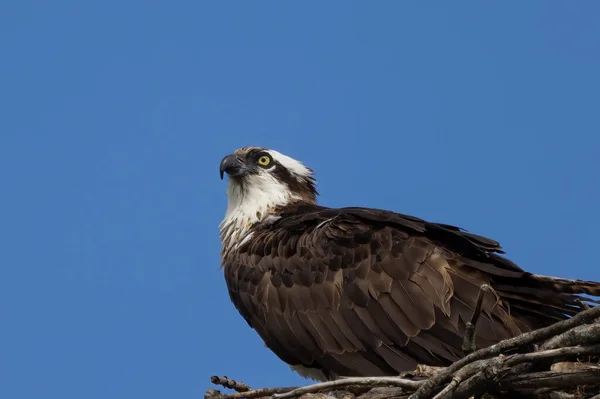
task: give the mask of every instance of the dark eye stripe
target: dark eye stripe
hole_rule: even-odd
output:
[[[264,168],[273,166],[274,161],[273,157],[267,152],[263,150],[257,149],[248,152],[247,157],[247,158],[249,162]],[[268,158],[268,160],[266,164],[260,162],[261,158],[262,158],[264,157]]]

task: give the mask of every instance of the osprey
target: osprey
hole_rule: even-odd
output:
[[[412,370],[419,364],[446,366],[466,355],[461,348],[467,322],[471,319],[480,291],[484,295],[475,337],[477,347],[486,347],[504,339],[566,319],[582,309],[582,301],[591,301],[580,294],[600,296],[600,283],[556,278],[528,273],[506,258],[498,242],[449,225],[436,223],[386,210],[355,207],[335,209],[318,205],[313,171],[300,162],[273,150],[256,147],[244,147],[223,158],[220,164],[220,175],[229,174],[226,214],[220,226],[222,244],[221,261],[230,298],[239,312],[276,355],[304,377],[325,380],[346,376],[384,376]],[[492,288],[483,293],[484,284]]]

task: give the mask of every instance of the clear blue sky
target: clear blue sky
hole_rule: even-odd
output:
[[[512,259],[533,272],[600,281],[598,251],[600,216],[600,137],[600,3],[590,1],[469,2],[279,2],[42,1],[3,2],[0,13],[0,397],[14,399],[201,398],[212,374],[227,375],[257,387],[304,383],[267,350],[229,302],[219,264],[218,226],[225,209],[225,183],[218,178],[220,157],[243,145],[265,145],[302,160],[317,171],[322,203],[329,206],[359,205],[386,208],[460,226],[500,241]]]

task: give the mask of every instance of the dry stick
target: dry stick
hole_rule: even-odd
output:
[[[405,379],[401,379],[397,377],[350,377],[342,379],[314,384],[307,386],[297,388],[288,392],[272,395],[276,398],[280,399],[293,398],[304,394],[330,391],[337,388],[343,388],[349,386],[365,386],[369,387],[386,386],[392,386],[414,390],[418,388],[425,381],[414,381]]]
[[[600,306],[598,306],[580,313],[566,320],[561,321],[547,327],[529,332],[507,340],[502,341],[489,347],[481,349],[466,356],[424,382],[408,399],[424,399],[432,394],[433,390],[439,385],[447,380],[454,373],[466,365],[474,361],[496,355],[507,349],[525,345],[542,340],[547,339],[554,335],[559,334],[578,325],[589,322],[600,316]]]
[[[514,365],[529,362],[551,359],[555,359],[567,356],[595,355],[600,354],[600,344],[585,346],[575,346],[556,349],[550,349],[544,351],[512,355],[506,358],[505,365],[506,367],[510,367]]]
[[[581,310],[586,310],[590,309],[590,306],[586,303],[580,299],[576,299],[576,301],[580,306],[583,309]]]
[[[485,387],[486,388],[489,384],[489,378],[485,375],[484,371],[478,371],[478,372],[460,384],[454,392],[453,398],[470,398],[474,396],[476,397],[486,391]]]
[[[529,373],[509,377],[500,381],[500,389],[504,390],[515,389],[531,389],[547,387],[550,388],[568,388],[580,385],[596,385],[600,383],[600,369],[592,368],[568,372],[556,372],[548,371]]]
[[[480,288],[477,299],[475,307],[470,321],[466,323],[466,328],[462,346],[462,350],[467,354],[474,352],[477,348],[476,347],[475,338],[476,326],[480,315],[482,310],[482,306],[483,300],[485,294],[489,289],[489,285],[483,284]]]
[[[588,345],[600,342],[600,324],[596,323],[576,327],[552,338],[545,342],[541,347],[541,349],[552,349],[569,346],[580,345]]]
[[[501,363],[503,359],[496,358],[491,359],[475,361],[467,365],[455,373],[450,382],[445,388],[436,395],[433,399],[445,399],[453,397],[454,393],[463,382],[479,372],[493,365],[497,365]]]
[[[280,387],[278,388],[265,388],[259,389],[243,392],[239,392],[231,394],[221,395],[218,399],[249,399],[267,397],[273,396],[280,393],[292,391],[298,387]]]
[[[448,397],[451,397],[453,393],[461,382],[458,378],[453,378],[449,384],[441,391],[436,395],[432,398],[435,399],[444,399]]]
[[[407,391],[403,388],[391,387],[379,387],[377,388],[373,388],[365,393],[354,397],[357,399],[388,399],[392,398],[397,399],[407,399],[408,395]]]
[[[220,385],[227,388],[232,389],[238,392],[246,392],[252,390],[247,384],[230,379],[226,376],[221,377],[217,376],[213,376],[210,378],[212,383],[216,385]]]

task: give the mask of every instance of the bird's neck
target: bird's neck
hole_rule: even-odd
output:
[[[228,203],[225,216],[220,226],[220,233],[223,249],[226,252],[250,238],[249,235],[250,229],[257,224],[270,224],[278,220],[278,210],[289,205],[300,202],[307,202],[306,196],[295,194],[288,190],[249,190],[240,185],[230,184],[227,191]]]

